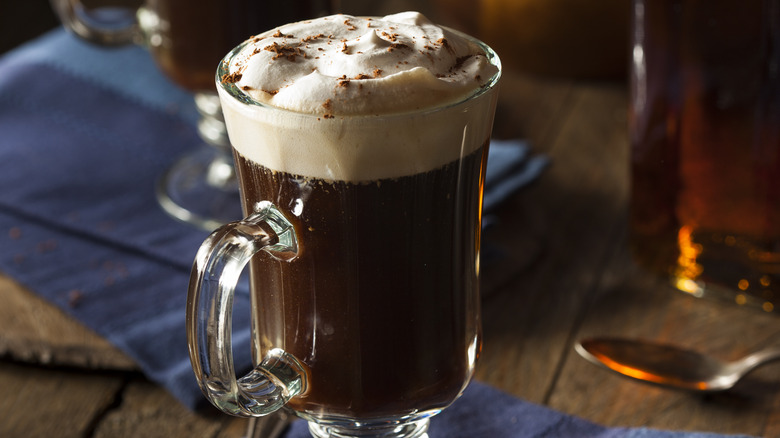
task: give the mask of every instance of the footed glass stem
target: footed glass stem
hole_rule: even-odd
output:
[[[201,117],[198,123],[198,132],[204,143],[198,149],[183,157],[170,168],[158,182],[156,194],[159,203],[168,214],[179,220],[210,231],[226,223],[242,218],[238,185],[230,147],[218,98],[215,94],[199,93],[194,98]]]

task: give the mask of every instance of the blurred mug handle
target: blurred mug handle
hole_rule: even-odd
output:
[[[114,7],[108,6],[91,9],[86,8],[79,0],[50,0],[52,7],[62,23],[66,28],[87,41],[102,45],[143,44],[144,38],[139,21],[140,8],[122,7]]]

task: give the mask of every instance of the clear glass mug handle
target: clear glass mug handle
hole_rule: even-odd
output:
[[[87,41],[103,45],[143,44],[144,39],[138,16],[139,8],[123,7],[103,7],[92,9],[86,8],[80,0],[50,0],[52,7],[65,27]]]
[[[262,362],[244,377],[237,380],[233,364],[231,335],[233,296],[240,274],[252,256],[263,250],[278,259],[289,261],[297,255],[298,246],[294,228],[273,204],[264,202],[258,204],[253,214],[240,221],[227,224],[214,231],[204,242],[197,253],[190,280],[187,303],[187,335],[192,366],[202,391],[215,406],[228,413],[240,416],[258,416],[268,414],[280,408],[291,398],[305,391],[305,375],[302,365],[293,357],[279,348],[268,352]]]

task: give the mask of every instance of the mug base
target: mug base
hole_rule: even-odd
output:
[[[363,423],[357,423],[347,426],[343,424],[334,425],[317,423],[312,421],[308,423],[310,434],[315,438],[351,438],[366,437],[389,438],[428,438],[427,432],[430,420],[429,418],[424,418],[420,420],[401,423],[396,423],[390,422],[367,424]]]

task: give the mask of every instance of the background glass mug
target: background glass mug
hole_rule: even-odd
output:
[[[480,348],[479,254],[484,173],[500,74],[499,58],[487,47],[476,41],[499,71],[484,86],[460,102],[423,110],[383,116],[338,116],[331,119],[269,107],[249,99],[232,83],[218,85],[233,145],[249,142],[271,143],[286,151],[302,144],[330,145],[323,130],[339,132],[335,144],[372,154],[374,160],[393,160],[414,168],[417,159],[397,153],[400,148],[377,148],[375,143],[399,144],[404,142],[445,151],[441,167],[412,175],[358,183],[334,181],[270,170],[235,154],[246,219],[220,227],[204,242],[194,263],[187,306],[187,322],[192,364],[202,389],[214,405],[229,413],[244,416],[264,415],[284,406],[308,421],[313,436],[358,436],[425,437],[429,418],[452,403],[469,383]],[[246,264],[250,264],[251,307],[252,317],[254,370],[237,381],[232,360],[231,336],[232,298],[239,275]],[[225,58],[216,77],[222,76],[238,48]],[[330,164],[322,157],[322,168]]]
[[[64,26],[79,36],[91,42],[104,45],[141,44],[148,48],[156,63],[169,79],[194,94],[196,106],[201,117],[198,123],[198,132],[208,147],[201,148],[182,158],[159,181],[157,196],[162,207],[175,218],[194,224],[210,231],[227,222],[240,218],[239,198],[229,143],[213,79],[215,66],[226,53],[255,31],[331,12],[331,0],[290,0],[282,2],[259,2],[255,0],[150,0],[141,1],[121,0],[83,1],[91,7],[85,7],[80,0],[49,0]]]
[[[630,124],[632,155],[631,240],[637,260],[660,274],[670,276],[676,288],[697,296],[715,295],[773,312],[780,303],[780,0],[760,0],[739,3],[728,0],[633,0],[633,52]]]

